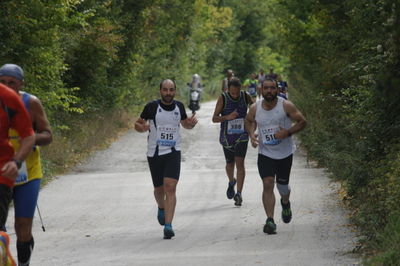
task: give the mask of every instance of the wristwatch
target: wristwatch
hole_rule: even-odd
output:
[[[12,162],[13,160],[16,164],[18,169],[20,169],[22,165],[23,162],[19,160],[15,159],[12,159]]]

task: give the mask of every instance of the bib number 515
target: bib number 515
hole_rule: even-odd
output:
[[[173,134],[171,133],[161,133],[161,139],[166,140],[173,140]]]

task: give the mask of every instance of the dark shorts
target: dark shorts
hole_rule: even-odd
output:
[[[35,179],[33,180],[21,185],[14,186],[13,193],[14,204],[15,212],[15,217],[33,218],[35,211],[37,203],[40,188],[40,184],[41,180],[39,179]]]
[[[223,147],[224,155],[225,155],[226,163],[232,163],[236,160],[233,158],[238,157],[245,158],[247,152],[248,142],[249,141],[242,141],[244,142],[239,142],[237,143],[232,147],[231,148]]]
[[[9,205],[12,199],[12,189],[9,187],[3,184],[0,184],[0,230],[5,230],[5,225],[7,218],[8,215]]]
[[[289,182],[290,173],[293,159],[293,154],[283,159],[278,159],[280,160],[270,158],[261,154],[258,154],[258,159],[257,163],[259,172],[261,178],[270,177],[276,177],[276,183],[283,185],[287,185]]]
[[[172,178],[178,180],[180,175],[181,155],[181,151],[172,151],[172,152],[164,155],[151,157],[147,157],[150,170],[154,187],[158,187],[163,185],[163,180],[165,177]]]

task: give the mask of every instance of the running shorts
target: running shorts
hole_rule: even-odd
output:
[[[37,203],[40,187],[40,179],[35,179],[33,180],[21,185],[14,186],[13,191],[13,196],[15,213],[15,217],[33,218],[35,211]]]
[[[225,154],[226,163],[232,163],[236,160],[233,158],[238,157],[245,158],[247,152],[248,142],[249,141],[242,141],[244,142],[239,142],[235,143],[233,147],[224,147],[223,145],[224,156]]]
[[[147,157],[150,170],[154,187],[159,187],[163,185],[163,180],[165,177],[172,178],[178,180],[180,175],[181,156],[181,152],[175,150],[170,153],[163,155],[151,157]]]
[[[5,224],[7,219],[9,207],[9,205],[12,199],[12,189],[8,186],[4,184],[0,184],[0,230],[6,231],[5,230]]]
[[[287,157],[282,159],[273,159],[262,154],[258,154],[258,159],[257,163],[260,177],[262,178],[269,177],[276,177],[276,181],[278,184],[287,185],[289,182],[289,178],[291,170],[293,155]]]

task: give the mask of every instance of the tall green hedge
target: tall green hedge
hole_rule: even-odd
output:
[[[399,162],[400,126],[400,106],[397,102],[400,97],[400,31],[400,4],[393,0],[359,1],[355,0],[345,1],[322,1],[276,0],[271,3],[274,15],[274,22],[268,27],[278,33],[278,50],[290,59],[289,73],[292,86],[290,96],[305,114],[309,122],[308,128],[302,135],[302,143],[307,149],[310,155],[322,165],[328,167],[334,177],[343,180],[348,192],[348,196],[357,212],[354,220],[360,225],[368,239],[366,247],[375,241],[381,244],[373,246],[382,252],[382,257],[399,258],[399,250],[396,242],[400,234],[400,227],[389,217],[397,217],[400,210],[398,203],[400,179],[398,169]],[[394,238],[384,238],[389,227]]]

